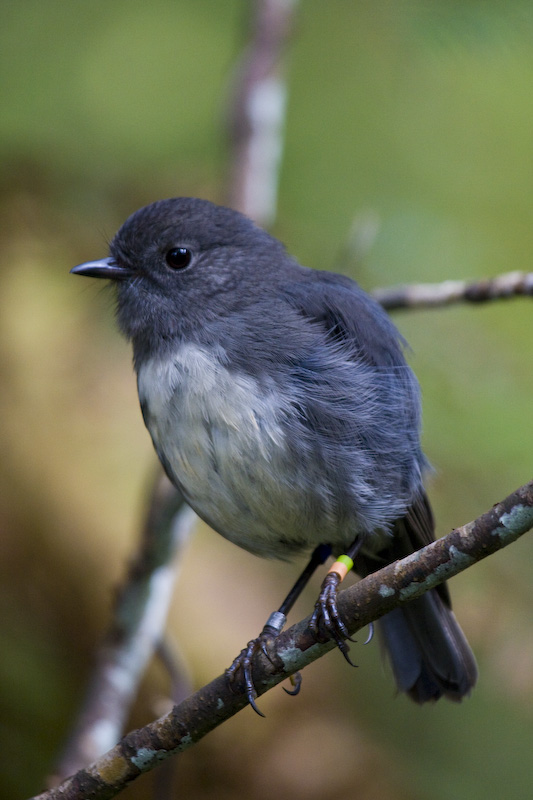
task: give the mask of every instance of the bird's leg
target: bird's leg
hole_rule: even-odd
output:
[[[237,674],[241,672],[244,680],[246,695],[251,706],[260,716],[264,716],[255,703],[257,695],[253,681],[253,659],[260,651],[268,658],[275,668],[281,670],[284,665],[272,649],[273,642],[285,625],[287,615],[318,566],[322,565],[331,553],[331,547],[327,545],[319,545],[313,552],[308,563],[284,600],[277,611],[271,614],[258,637],[250,641],[225,672],[232,686],[235,682]],[[301,679],[298,674],[291,678],[294,687],[293,691],[285,690],[292,695],[297,694],[300,688]]]
[[[348,655],[349,647],[346,640],[353,642],[339,614],[337,603],[337,594],[339,585],[353,566],[353,562],[363,543],[363,537],[358,537],[344,555],[339,556],[326,575],[323,582],[310,622],[309,627],[317,641],[325,641],[332,638],[350,665],[355,666]]]

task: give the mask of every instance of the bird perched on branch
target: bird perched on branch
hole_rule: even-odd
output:
[[[336,608],[336,589],[349,568],[363,576],[432,542],[435,525],[422,482],[426,463],[419,443],[420,405],[418,384],[403,355],[403,340],[383,309],[346,276],[305,268],[287,253],[282,244],[238,212],[196,198],[175,198],[154,203],[134,213],[114,236],[108,258],[75,266],[72,273],[114,281],[117,291],[117,318],[122,331],[132,342],[142,414],[164,469],[198,515],[224,537],[258,556],[287,559],[301,552],[313,552],[307,570],[258,637],[246,647],[227,672],[233,680],[240,670],[244,675],[249,701],[256,710],[252,659],[284,625],[288,611],[316,565],[323,562],[332,548],[338,558],[324,580],[310,625],[317,638],[333,637],[348,660],[347,632]],[[470,692],[477,678],[474,656],[452,612],[445,584],[381,618],[380,624],[398,688],[420,703],[444,696],[457,701]]]

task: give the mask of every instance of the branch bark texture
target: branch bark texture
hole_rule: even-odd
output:
[[[339,594],[339,608],[350,635],[397,607],[406,603],[511,543],[533,527],[533,480],[514,492],[477,519],[461,527],[419,551],[372,574]],[[35,800],[102,800],[113,797],[140,774],[151,769],[170,756],[186,749],[248,704],[241,686],[229,687],[226,676],[222,675],[175,707],[170,713],[139,730],[131,732],[104,756],[57,787],[38,796]],[[317,643],[308,629],[308,617],[279,635],[274,646],[284,668],[276,671],[267,658],[260,656],[255,663],[254,678],[259,696],[335,647],[334,642]]]

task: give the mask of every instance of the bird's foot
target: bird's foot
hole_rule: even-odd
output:
[[[338,587],[341,581],[341,576],[336,572],[329,572],[324,579],[309,625],[311,631],[317,641],[322,642],[333,639],[346,660],[352,666],[356,666],[351,660],[348,654],[349,647],[346,641],[355,642],[350,638],[349,633],[340,616],[337,604],[337,595]]]
[[[244,682],[247,699],[254,711],[261,716],[265,716],[259,709],[255,702],[257,695],[253,679],[253,661],[260,652],[268,659],[277,671],[281,671],[284,667],[283,662],[275,652],[273,645],[275,639],[281,631],[286,621],[285,615],[275,611],[270,617],[258,637],[250,641],[247,645],[235,659],[225,673],[232,689],[240,672]],[[295,690],[285,690],[290,694],[298,694],[300,682],[296,677],[293,683]]]

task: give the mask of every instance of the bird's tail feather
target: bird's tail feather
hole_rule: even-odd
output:
[[[399,690],[405,692],[418,703],[436,700],[443,696],[458,701],[469,694],[477,679],[477,667],[473,653],[452,611],[447,585],[443,583],[416,599],[384,616],[379,622],[385,646]],[[421,492],[404,517],[395,523],[392,535],[385,548],[372,558],[361,554],[355,569],[362,575],[372,572],[385,564],[402,558],[430,543],[434,538],[434,520],[426,494]]]
[[[419,703],[434,701],[443,696],[458,702],[470,693],[476,681],[477,671],[475,659],[466,639],[452,611],[443,601],[435,589],[384,616],[379,622],[385,645],[399,691],[405,692],[415,701]]]

